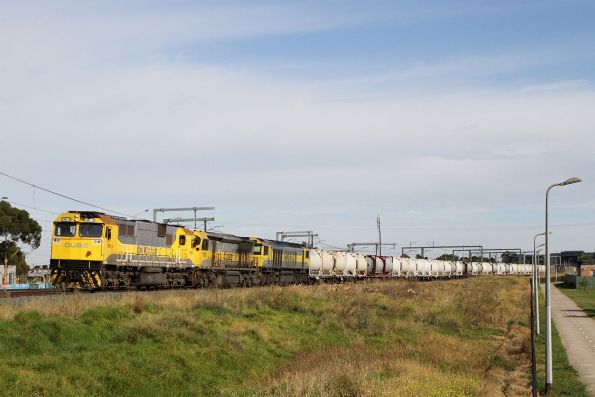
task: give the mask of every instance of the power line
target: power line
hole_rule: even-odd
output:
[[[14,205],[15,205],[31,209],[47,213],[55,215],[59,215],[59,213],[48,210],[38,208],[20,203],[15,202],[11,200],[5,200]]]
[[[137,218],[128,214],[127,214],[112,210],[77,199],[42,187],[15,177],[0,171],[0,175],[2,175],[6,177],[19,182],[41,190],[46,192],[75,202],[106,211],[112,213],[125,216],[131,218]]]

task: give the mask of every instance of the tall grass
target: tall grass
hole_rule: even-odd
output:
[[[426,396],[529,395],[528,283],[521,277],[482,277],[470,279],[419,283],[402,280],[335,285],[268,287],[240,289],[66,295],[0,301],[0,386],[6,395],[142,395],[185,396],[189,395],[362,396],[422,395]]]

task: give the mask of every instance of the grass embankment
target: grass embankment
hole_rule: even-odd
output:
[[[556,285],[559,289],[576,303],[580,308],[584,310],[587,315],[591,317],[595,317],[595,288],[580,288],[576,289],[563,283]]]
[[[552,361],[553,383],[552,389],[548,395],[549,396],[589,397],[585,387],[581,382],[577,372],[570,364],[554,322],[552,320]],[[545,345],[546,341],[545,334],[545,297],[540,292],[540,335],[535,338],[538,371],[538,387],[541,394],[545,393]]]
[[[459,280],[414,283],[401,280],[340,285],[301,286],[222,290],[210,290],[40,297],[25,301],[0,301],[0,388],[4,395],[44,395],[177,396],[200,395],[340,396],[383,395],[422,396],[529,395],[530,353],[528,322],[529,283],[522,277],[481,277]]]

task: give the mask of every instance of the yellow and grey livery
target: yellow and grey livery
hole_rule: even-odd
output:
[[[64,288],[105,289],[126,288],[161,288],[206,286],[211,284],[235,286],[275,283],[308,282],[308,250],[297,244],[192,230],[178,225],[172,225],[141,220],[130,220],[97,212],[81,211],[70,211],[60,215],[55,221],[52,238],[50,266],[52,270],[52,284]]]

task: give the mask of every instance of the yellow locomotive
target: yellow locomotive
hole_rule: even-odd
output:
[[[67,289],[163,288],[208,286],[212,284],[226,286],[247,286],[259,284],[287,284],[308,281],[309,251],[300,245],[249,237],[244,237],[191,230],[182,226],[139,220],[130,220],[97,212],[81,211],[69,211],[58,216],[54,224],[51,248],[50,267],[52,271],[51,281],[55,286]]]

